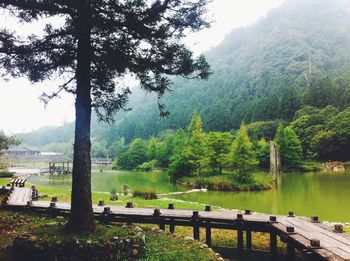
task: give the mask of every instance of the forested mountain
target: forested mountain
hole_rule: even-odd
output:
[[[295,112],[304,104],[321,107],[332,104],[341,110],[350,105],[350,87],[348,75],[350,71],[350,20],[349,5],[347,1],[337,0],[288,0],[280,7],[270,12],[267,17],[252,26],[235,30],[218,46],[205,54],[214,72],[209,81],[191,81],[180,79],[174,81],[174,91],[163,99],[172,115],[167,119],[160,119],[155,102],[147,105],[141,104],[131,112],[118,125],[118,135],[126,137],[129,141],[133,136],[146,137],[156,134],[165,129],[183,127],[187,125],[194,110],[202,116],[205,130],[229,130],[233,128],[237,129],[243,120],[247,123],[260,120],[279,119],[291,120]]]
[[[171,114],[168,118],[160,118],[156,99],[137,93],[131,104],[132,111],[120,114],[115,123],[109,127],[94,120],[92,131],[93,141],[107,147],[124,137],[128,143],[135,137],[147,138],[166,129],[186,128],[194,111],[201,114],[205,131],[228,131],[239,128],[242,122],[247,123],[280,119],[286,122],[292,121],[296,111],[306,105],[321,108],[332,105],[341,111],[350,105],[350,2],[343,0],[286,0],[280,7],[270,11],[267,16],[251,26],[233,30],[222,43],[205,54],[212,67],[213,73],[208,81],[174,79],[173,91],[165,96],[163,100]],[[60,128],[43,130],[21,136],[25,142],[35,145],[35,137],[41,137],[38,146],[53,142],[69,142],[73,133],[72,125],[68,124]],[[61,139],[62,135],[66,135],[65,140]],[[49,137],[45,139],[42,135]]]

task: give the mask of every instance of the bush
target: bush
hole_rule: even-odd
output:
[[[158,197],[155,191],[145,191],[135,190],[133,193],[133,197],[138,197],[143,198],[147,200],[157,199]]]
[[[137,166],[137,170],[144,171],[153,171],[153,170],[157,164],[157,160],[151,160],[153,161],[145,162],[142,164]]]
[[[0,171],[0,178],[12,178],[14,175],[14,173],[7,171]]]
[[[273,188],[273,180],[271,176],[266,173],[253,173],[252,178],[249,183],[244,183],[240,182],[237,178],[237,174],[224,175],[220,176],[199,178],[197,177],[191,177],[181,178],[178,183],[189,187],[198,189],[202,188],[206,188],[212,191],[257,191],[271,189]]]

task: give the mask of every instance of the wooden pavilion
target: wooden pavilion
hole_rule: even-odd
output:
[[[71,170],[70,165],[72,162],[73,161],[69,159],[61,156],[58,156],[46,162],[49,164],[49,173],[52,174],[67,174],[71,173]]]

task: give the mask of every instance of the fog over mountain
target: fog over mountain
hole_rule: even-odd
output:
[[[223,131],[237,129],[242,122],[248,123],[263,120],[273,120],[280,119],[287,122],[293,119],[294,114],[303,104],[322,108],[328,105],[333,105],[340,110],[350,105],[350,28],[350,1],[340,0],[287,0],[280,7],[270,11],[267,17],[250,26],[233,30],[222,43],[205,54],[214,72],[208,81],[199,81],[180,79],[174,79],[173,92],[167,94],[163,100],[171,114],[168,119],[160,118],[155,98],[136,91],[131,102],[132,111],[119,114],[115,123],[111,126],[100,124],[94,119],[92,131],[93,139],[108,144],[122,136],[128,141],[135,137],[148,137],[157,134],[166,129],[185,128],[195,110],[202,116],[206,131],[214,130]],[[69,142],[73,135],[71,123],[55,128],[45,128],[29,134],[20,135],[24,142],[38,147],[53,142]]]

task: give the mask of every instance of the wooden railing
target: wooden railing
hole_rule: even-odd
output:
[[[271,216],[263,214],[255,213],[249,210],[243,212],[226,210],[224,211],[212,211],[209,205],[202,211],[196,211],[180,209],[175,209],[174,204],[169,204],[168,209],[148,208],[135,208],[130,201],[125,207],[119,206],[106,206],[102,200],[98,205],[93,206],[94,214],[97,220],[104,224],[108,224],[116,222],[135,223],[154,224],[158,225],[160,229],[164,230],[168,229],[171,233],[175,232],[177,226],[181,226],[192,227],[194,240],[199,240],[201,228],[205,228],[205,236],[207,245],[212,246],[212,229],[228,229],[237,231],[237,251],[239,259],[243,259],[244,253],[252,249],[252,232],[258,232],[269,233],[270,237],[270,255],[272,260],[276,260],[278,255],[277,242],[278,237],[287,244],[287,260],[293,260],[295,256],[295,250],[298,250],[307,257],[311,259],[322,260],[350,260],[350,237],[344,233],[342,225],[338,224],[333,229],[321,223],[316,215],[310,219],[295,216],[293,212],[289,212],[287,216]],[[70,212],[70,203],[57,202],[57,198],[53,198],[51,202],[29,200],[24,204],[23,199],[17,204],[10,198],[15,194],[26,188],[14,188],[12,193],[8,195],[6,208],[15,210],[28,211],[51,216],[68,216]]]

